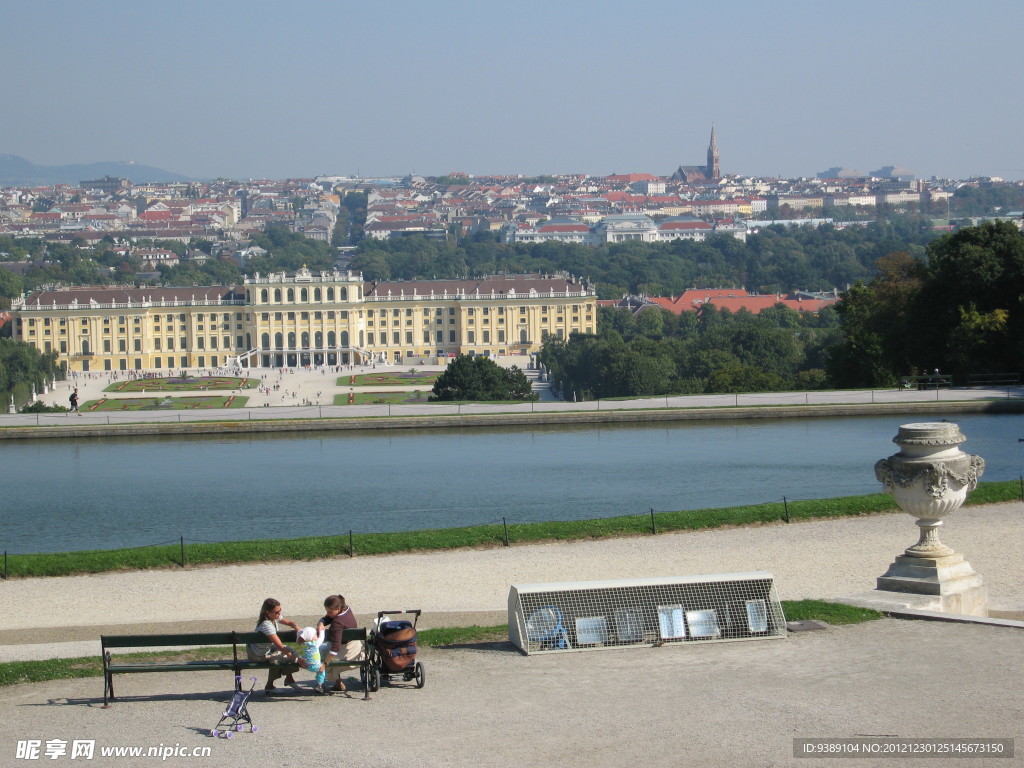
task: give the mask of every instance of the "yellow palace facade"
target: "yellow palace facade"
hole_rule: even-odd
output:
[[[596,296],[592,288],[567,276],[516,275],[460,280],[364,282],[360,273],[334,271],[313,273],[303,269],[291,276],[281,273],[246,278],[240,287],[139,288],[79,287],[37,291],[12,305],[13,338],[58,355],[58,361],[74,371],[147,370],[233,366],[286,367],[387,361],[397,363],[465,354],[486,355],[534,354],[548,337],[566,338],[573,332],[593,333],[596,329]]]

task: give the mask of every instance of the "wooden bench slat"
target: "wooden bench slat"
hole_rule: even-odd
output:
[[[151,647],[192,645],[196,646],[235,645],[235,633],[221,633],[198,633],[154,635],[105,635],[101,637],[103,648]]]
[[[178,662],[142,663],[121,663],[108,665],[107,673],[127,673],[172,671],[213,670],[234,669],[235,663],[231,660],[224,661],[200,661]]]

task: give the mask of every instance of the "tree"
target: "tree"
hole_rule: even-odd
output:
[[[1011,222],[990,222],[947,235],[933,242],[928,249],[928,266],[924,284],[913,305],[916,365],[925,371],[937,367],[960,378],[970,373],[1018,372],[1024,367],[1024,234]]]
[[[5,269],[0,268],[0,296],[9,299],[19,297],[24,289],[24,282],[20,275]]]
[[[828,371],[834,385],[844,387],[873,387],[894,385],[898,376],[916,372],[913,351],[916,340],[910,330],[912,323],[911,307],[925,279],[925,267],[906,252],[888,254],[877,262],[878,275],[866,286],[860,282],[844,293],[836,306],[845,340],[829,352]]]
[[[56,352],[46,353],[39,352],[33,345],[4,338],[0,342],[0,402],[7,402],[12,395],[17,406],[25,402],[30,398],[30,389],[34,385],[37,392],[41,390],[43,384],[55,378],[64,378],[63,370],[56,364]]]
[[[429,398],[430,402],[449,401],[493,401],[526,400],[534,399],[529,381],[521,370],[516,367],[504,369],[489,358],[481,356],[458,355],[448,366],[435,383]]]

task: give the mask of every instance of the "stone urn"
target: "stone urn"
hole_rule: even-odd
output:
[[[968,493],[976,488],[978,479],[983,474],[985,463],[980,456],[963,453],[958,446],[966,440],[955,423],[940,422],[936,423],[916,423],[901,425],[893,442],[901,448],[899,452],[874,464],[876,477],[883,485],[885,491],[892,494],[900,509],[917,519],[921,534],[918,543],[905,550],[907,557],[938,558],[954,554],[953,550],[939,541],[938,530],[946,516],[957,510],[965,501]]]

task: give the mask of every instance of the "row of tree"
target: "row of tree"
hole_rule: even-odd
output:
[[[45,354],[38,351],[34,346],[7,338],[0,338],[0,406],[7,407],[12,397],[17,408],[30,399],[33,385],[37,393],[41,393],[44,385],[55,379],[63,380],[64,372],[56,361],[56,353]]]
[[[932,242],[920,258],[901,250],[878,259],[876,276],[845,291],[837,304],[813,316],[778,305],[755,316],[747,312],[732,313],[705,306],[701,312],[677,316],[652,306],[635,315],[620,309],[601,309],[598,334],[546,340],[539,359],[551,371],[554,387],[575,398],[787,390],[798,389],[896,386],[900,377],[923,374],[937,368],[964,385],[972,374],[1019,374],[1024,368],[1024,234],[1011,222],[993,222],[952,233]]]
[[[922,257],[925,245],[936,236],[927,218],[896,216],[864,225],[843,228],[767,226],[744,243],[728,235],[714,236],[703,242],[684,241],[662,244],[635,242],[590,246],[556,243],[500,244],[495,233],[480,233],[464,240],[437,241],[414,237],[386,241],[362,240],[350,263],[369,280],[453,278],[504,273],[565,272],[592,279],[602,298],[617,298],[623,294],[674,295],[693,287],[743,286],[762,293],[840,288],[873,277],[877,258],[898,250]],[[139,258],[115,253],[113,236],[89,247],[83,240],[66,244],[0,236],[0,251],[10,260],[31,261],[24,278],[0,269],[0,296],[12,297],[45,284],[120,284],[137,282],[143,264]],[[270,255],[248,261],[244,273],[330,269],[336,260],[332,246],[274,226],[251,240]],[[212,258],[201,264],[186,260],[175,266],[161,268],[158,282],[167,285],[228,285],[240,282],[244,271],[233,259]],[[365,215],[365,193],[346,194],[333,243],[351,242]],[[183,255],[187,246],[175,241],[155,241],[150,244]],[[198,239],[189,246],[212,254],[213,243]]]
[[[842,340],[835,311],[827,307],[818,315],[797,312],[780,304],[755,316],[746,310],[734,313],[707,305],[699,315],[687,311],[678,316],[656,307],[646,308],[636,315],[616,308],[601,308],[597,335],[573,334],[567,340],[547,339],[538,359],[551,373],[553,388],[569,399],[731,392],[770,391],[817,388],[825,384],[826,349]]]
[[[840,229],[830,225],[815,228],[769,225],[743,242],[729,235],[715,235],[702,242],[647,243],[635,241],[594,246],[549,242],[534,244],[508,244],[497,242],[497,233],[480,233],[466,240],[448,242],[412,237],[384,241],[364,239],[350,264],[369,280],[446,278],[482,275],[564,271],[593,280],[602,298],[620,298],[623,294],[676,295],[689,288],[745,287],[766,294],[804,289],[825,291],[845,288],[859,280],[871,279],[876,259],[897,249],[923,256],[925,245],[937,236],[928,218],[896,216],[869,223]]]
[[[0,296],[10,299],[47,284],[84,285],[132,284],[138,282],[138,272],[144,268],[140,257],[115,253],[114,237],[108,237],[91,247],[81,240],[68,243],[50,243],[38,238],[13,238],[0,235],[0,252],[6,253],[5,260],[30,262],[23,277],[9,270],[0,269]],[[330,245],[278,227],[272,227],[252,238],[252,244],[268,251],[268,256],[249,260],[244,271],[248,274],[284,271],[291,273],[304,266],[314,271],[331,269],[335,261],[334,251]],[[178,265],[160,267],[159,283],[172,286],[193,285],[236,285],[243,280],[243,268],[231,258],[213,258],[201,263],[182,261]],[[188,246],[178,241],[155,240],[144,245],[172,251],[181,257],[189,247],[211,254],[214,244],[205,240],[193,240]]]
[[[1024,367],[1024,234],[1011,222],[992,222],[947,235],[931,243],[923,260],[904,252],[893,253],[879,261],[876,277],[847,291],[837,306],[845,339],[831,353],[829,365],[830,381],[839,386],[890,386],[899,376],[924,373],[938,368],[963,384],[970,374],[1019,373]]]

